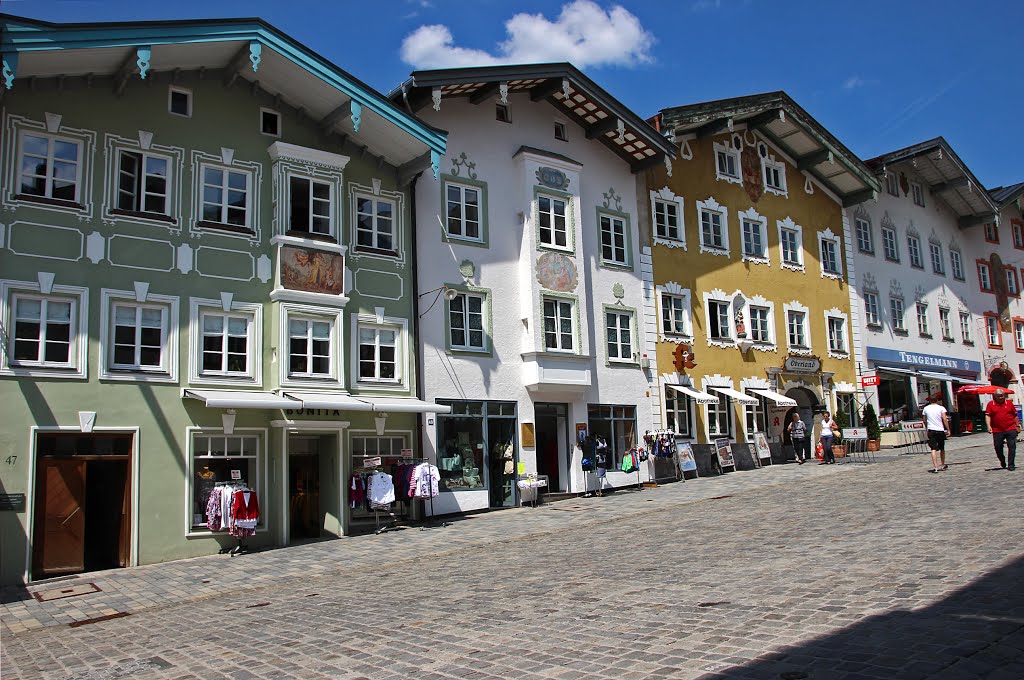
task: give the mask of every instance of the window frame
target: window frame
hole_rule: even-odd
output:
[[[716,180],[720,180],[742,185],[742,174],[741,155],[739,150],[734,148],[731,136],[728,143],[713,142],[713,158],[716,176]],[[720,154],[724,154],[727,160],[731,157],[736,174],[731,176],[728,172],[723,172],[720,162]]]
[[[169,114],[180,118],[184,118],[188,119],[192,118],[194,109],[194,96],[191,89],[169,84],[168,89],[167,110]],[[173,110],[173,93],[184,94],[187,100],[187,113],[180,113]]]
[[[783,305],[783,315],[786,333],[787,349],[791,355],[810,356],[813,350],[813,343],[810,319],[810,308],[794,300]],[[794,344],[792,333],[792,316],[795,312],[802,315],[801,330],[805,344]]]
[[[262,386],[263,353],[262,348],[263,304],[251,303],[231,299],[230,304],[225,305],[224,298],[220,299],[190,298],[189,303],[189,383],[201,385],[252,386]],[[223,316],[242,316],[248,318],[247,339],[247,369],[246,373],[232,372],[209,371],[203,368],[204,340],[203,317],[208,314],[215,314]]]
[[[774,156],[769,155],[765,149],[761,158],[761,175],[764,191],[779,196],[788,197],[788,184],[786,162],[775,160]],[[776,174],[779,180],[778,184],[771,184],[768,179],[773,171]]]
[[[962,341],[963,345],[974,345],[972,329],[973,320],[969,311],[959,310],[959,318]]]
[[[1015,219],[1010,219],[1011,231],[1011,235],[1014,249],[1024,250],[1024,221]]]
[[[910,184],[912,199],[914,204],[920,207],[925,207],[924,189],[921,183],[915,181],[911,181]]]
[[[406,345],[406,324],[404,320],[370,317],[358,314],[352,323],[353,375],[352,385],[365,386],[405,386],[407,373],[405,366],[407,352]],[[363,361],[361,354],[361,331],[368,328],[375,329],[374,377],[365,377],[361,375],[361,365]],[[381,377],[380,336],[381,331],[393,332],[395,340],[394,349],[394,366],[395,376],[391,378]]]
[[[774,313],[774,302],[749,301],[745,309],[747,319],[748,333],[749,338],[754,342],[755,346],[770,347],[777,346]],[[766,339],[761,340],[754,336],[755,325],[754,321],[755,317],[753,313],[755,309],[764,311],[765,330]]]
[[[582,350],[579,326],[580,322],[578,301],[575,296],[554,294],[545,292],[540,295],[540,323],[538,328],[540,335],[540,346],[544,352],[573,355],[580,354]],[[555,336],[558,340],[557,346],[549,347],[547,343],[547,334],[545,322],[548,317],[545,307],[546,302],[555,303],[556,313],[554,317],[556,324]],[[562,320],[562,311],[561,304],[569,304],[569,317],[571,330],[570,335],[572,347],[567,348],[563,346],[562,337],[564,333],[558,329]]]
[[[999,316],[993,313],[985,312],[983,316],[985,321],[986,341],[988,348],[993,349],[1003,349],[1002,333]]]
[[[634,366],[639,365],[640,348],[638,344],[638,336],[635,309],[618,305],[602,305],[602,312],[605,332],[604,339],[605,355],[607,365],[629,365]],[[616,316],[616,326],[617,336],[615,344],[620,355],[623,349],[621,320],[627,318],[628,348],[630,352],[628,357],[613,357],[611,352],[612,342],[608,339],[611,328],[608,322],[611,315]]]
[[[960,281],[966,281],[965,273],[963,265],[963,257],[961,251],[950,247],[951,269],[951,274],[953,279]]]
[[[250,169],[231,164],[218,163],[204,158],[199,164],[197,176],[196,213],[196,225],[201,228],[210,228],[231,231],[238,231],[247,234],[256,233],[253,221],[256,201],[255,188],[255,173]],[[230,182],[230,173],[236,173],[246,177],[246,190],[245,224],[241,225],[226,221],[229,204],[226,199]],[[223,173],[223,179],[219,187],[223,194],[224,199],[220,205],[220,220],[206,220],[205,215],[205,209],[208,202],[205,199],[205,187],[210,186],[206,182],[206,172],[209,168]]]
[[[714,403],[703,404],[705,419],[705,429],[708,442],[712,443],[715,438],[724,438],[733,439],[735,431],[735,410],[732,398],[725,394],[715,392],[718,396],[718,402]],[[721,419],[725,419],[726,427],[724,432],[720,430]],[[708,389],[709,385],[704,385],[704,391]],[[711,427],[714,422],[714,428]]]
[[[946,275],[944,259],[944,256],[941,243],[935,241],[929,240],[929,250],[933,273],[942,276]]]
[[[601,208],[597,208],[599,262],[602,267],[632,270],[634,260],[632,231],[628,213]],[[609,246],[614,254],[617,249],[614,242],[616,221],[621,223],[623,244],[621,248],[623,255],[623,260],[612,259],[610,260],[605,257],[605,241],[606,233],[610,236],[612,242]],[[611,230],[606,232],[604,220],[607,220]]]
[[[833,358],[845,358],[849,357],[850,351],[850,346],[848,334],[849,328],[848,316],[837,309],[834,308],[824,312],[826,336],[828,348],[828,355]],[[838,321],[838,331],[833,333],[834,325]],[[836,339],[840,341],[838,345],[834,342]]]
[[[265,492],[264,480],[268,479],[268,464],[267,443],[269,439],[269,432],[267,428],[235,427],[231,435],[225,435],[223,428],[187,426],[186,476],[187,492],[185,508],[185,537],[192,537],[216,535],[221,532],[213,532],[208,529],[205,521],[198,524],[194,522],[193,512],[196,492],[195,478],[198,467],[196,460],[229,460],[233,458],[254,460],[253,467],[256,473],[256,479],[245,479],[246,483],[257,493],[261,508],[261,517],[256,528],[256,533],[262,533],[268,530],[266,518],[270,516],[269,509],[272,504]],[[256,442],[256,455],[218,456],[196,456],[197,444],[196,437],[225,437],[225,454],[228,448],[226,438],[255,438]],[[203,512],[203,516],[205,520],[205,502],[200,502]]]
[[[890,172],[885,172],[886,188],[888,193],[893,196],[899,197],[899,182],[898,177],[895,172]]]
[[[889,299],[890,303],[889,308],[891,325],[894,332],[903,335],[909,334],[905,322],[905,301],[903,297],[890,295]],[[899,313],[897,313],[897,304],[899,308]]]
[[[658,191],[650,191],[650,198],[653,241],[655,245],[663,245],[671,248],[680,247],[685,251],[687,247],[685,229],[684,198],[673,193],[667,186]],[[676,214],[676,225],[677,237],[669,236],[668,213],[667,206],[673,206]],[[665,203],[666,209],[662,212],[665,216],[664,235],[658,232],[663,226],[658,224],[658,203]]]
[[[283,117],[279,111],[265,107],[259,107],[259,130],[261,134],[270,137],[280,139],[283,133],[282,129],[283,125]],[[269,114],[275,117],[277,122],[276,126],[277,130],[276,133],[267,132],[264,128],[264,117]]]
[[[327,178],[299,172],[289,169],[284,172],[287,206],[284,214],[287,221],[285,235],[313,239],[325,239],[333,241],[339,240],[339,198],[336,183]],[[292,222],[292,212],[294,199],[292,181],[297,180],[307,183],[308,195],[308,201],[306,229],[296,229]],[[313,230],[313,220],[317,217],[325,217],[314,212],[315,203],[320,200],[314,197],[314,184],[327,186],[329,195],[327,201],[329,209],[327,217],[328,230],[326,233]]]
[[[704,319],[708,346],[727,347],[734,347],[737,341],[732,301],[723,291],[717,289],[703,294]],[[724,317],[726,321],[726,329],[729,335],[712,335],[712,305],[723,305],[725,309]],[[721,323],[722,315],[720,311],[716,315],[716,324],[721,330]]]
[[[881,229],[883,244],[883,253],[886,260],[897,264],[901,262],[901,258],[899,250],[899,240],[895,228],[882,226]]]
[[[608,453],[610,466],[607,470],[614,471],[619,469],[622,458],[628,449],[637,446],[640,441],[640,436],[637,414],[637,406],[632,404],[587,403],[587,421],[588,431],[592,433],[599,433],[600,427],[595,427],[593,421],[605,422],[610,423],[610,434],[608,444]],[[632,446],[620,451],[618,449],[617,423],[628,423],[631,422],[633,437]],[[632,416],[616,416],[616,409],[622,409],[624,413],[632,409]],[[608,416],[596,412],[602,409],[608,409]]]
[[[350,185],[350,199],[352,215],[352,251],[355,256],[370,256],[392,260],[396,259],[401,260],[403,256],[401,233],[403,224],[401,212],[402,204],[397,195],[391,192],[382,192],[378,194]],[[391,229],[392,249],[382,248],[379,242],[381,234],[378,225],[380,218],[378,203],[386,203],[391,205]],[[372,218],[370,233],[372,237],[372,245],[362,245],[359,241],[360,232],[365,232],[360,223],[360,217],[366,215]],[[360,201],[369,200],[373,207],[373,213],[369,215],[360,211]]]
[[[493,344],[491,336],[492,313],[491,304],[491,289],[481,288],[459,284],[445,284],[447,288],[456,292],[456,297],[464,297],[467,301],[471,297],[481,299],[481,319],[483,342],[482,347],[475,347],[471,345],[458,345],[454,343],[452,336],[451,313],[451,304],[454,300],[445,299],[445,332],[446,348],[448,352],[454,355],[464,354],[474,356],[493,355]],[[468,321],[469,312],[467,307],[463,315],[466,321]],[[467,341],[469,337],[468,326],[465,328]]]
[[[1024,353],[1024,318],[1018,317],[1012,317],[1012,323],[1015,350],[1018,352]]]
[[[659,327],[661,339],[674,342],[686,340],[693,341],[692,295],[690,289],[683,289],[672,281],[667,284],[656,288],[658,309]],[[681,323],[683,330],[675,330],[676,323],[673,317],[670,329],[666,323],[669,312],[674,317],[675,305],[666,305],[666,299],[680,301]]]
[[[344,319],[342,310],[290,302],[281,302],[278,309],[279,328],[278,347],[280,347],[278,365],[278,379],[281,387],[290,387],[328,386],[334,388],[345,386],[344,359],[343,355]],[[330,374],[291,373],[290,321],[293,317],[308,320],[329,322],[330,328],[329,365],[331,369]]]
[[[710,254],[730,257],[729,231],[728,220],[728,207],[719,204],[713,197],[709,197],[706,201],[697,201],[696,206],[698,218],[698,233],[699,253],[704,254]],[[720,228],[721,246],[710,245],[705,241],[704,226],[704,214],[713,215],[717,214],[720,219]]]
[[[100,365],[100,379],[139,382],[178,382],[179,356],[179,297],[147,293],[141,296],[134,291],[122,291],[103,288],[101,292]],[[158,308],[162,310],[161,364],[159,368],[147,368],[131,365],[119,365],[114,363],[114,347],[116,314],[115,307],[119,305],[133,306],[137,308]]]
[[[569,142],[566,123],[559,121],[554,121],[554,137],[556,140]]]
[[[883,327],[880,307],[879,294],[877,291],[865,291],[863,295],[866,325],[870,328],[880,329]],[[869,299],[874,301],[869,305]]]
[[[109,210],[113,214],[126,216],[143,217],[152,219],[176,221],[171,214],[174,195],[175,158],[167,154],[140,149],[136,150],[121,146],[116,149],[117,157],[114,168],[113,207]],[[145,191],[146,178],[150,175],[145,170],[145,165],[150,158],[166,161],[167,167],[167,172],[165,176],[164,211],[160,212],[144,209],[145,198],[150,195],[158,195]],[[133,196],[134,208],[121,208],[120,203],[121,197],[124,192],[120,185],[120,179],[123,172],[122,167],[122,160],[127,153],[139,157],[139,176],[134,178],[136,183]]]
[[[34,128],[18,126],[17,133],[17,158],[13,173],[15,180],[12,188],[12,198],[17,201],[71,208],[81,210],[85,208],[86,179],[84,169],[87,149],[86,140]],[[31,136],[46,139],[47,143],[46,170],[44,191],[42,195],[24,193],[22,189],[23,175],[22,169],[25,163],[25,136]],[[55,146],[58,141],[64,143],[73,144],[77,150],[75,162],[75,177],[74,181],[75,193],[74,199],[57,198],[52,195],[53,191]]]
[[[549,250],[564,253],[575,253],[576,248],[575,209],[574,197],[570,194],[546,188],[535,187],[532,207],[535,220],[535,230],[536,246],[538,250]],[[557,201],[565,205],[564,216],[565,245],[557,245],[555,237],[559,230],[555,228],[555,218],[557,214],[553,211]],[[551,224],[547,229],[550,233],[550,242],[543,240],[543,229],[540,217],[545,214],[550,215],[552,220]],[[552,211],[545,213],[541,210],[542,199],[546,199],[551,202]]]
[[[767,218],[761,215],[752,208],[738,214],[740,225],[741,249],[741,261],[770,265],[770,252],[767,231]],[[747,225],[755,225],[757,237],[760,241],[761,247],[760,254],[751,254],[747,252],[748,240],[748,234]],[[752,235],[755,230],[749,230]]]
[[[982,292],[986,292],[995,293],[991,273],[991,268],[988,261],[979,259],[976,263],[979,287]]]
[[[803,234],[803,230],[802,226],[794,223],[792,219],[788,217],[783,220],[777,220],[777,227],[779,239],[780,263],[781,268],[793,271],[806,272],[806,260],[804,252]],[[795,234],[796,260],[790,260],[785,257],[786,248],[784,244],[786,232]]]
[[[930,331],[930,321],[928,315],[928,303],[923,301],[917,301],[915,304],[915,314],[918,330],[918,336],[926,338],[931,338],[933,337]]]
[[[940,329],[943,341],[952,341],[953,339],[951,323],[950,308],[939,306],[939,315]]]
[[[842,280],[843,274],[843,267],[841,245],[841,241],[838,235],[832,234],[831,229],[827,229],[823,232],[818,232],[819,258],[820,272],[822,278],[828,278],[836,280]],[[831,247],[833,254],[835,269],[826,268],[826,246]]]
[[[694,440],[694,418],[695,412],[693,399],[671,388],[673,383],[663,383],[664,412],[666,429],[672,429],[676,434],[677,438]],[[685,430],[678,427],[682,421],[685,425]],[[685,421],[680,419],[680,414],[685,414]],[[669,418],[671,418],[673,427],[669,427]],[[680,401],[684,404],[684,408],[679,408]]]
[[[37,282],[24,282],[12,280],[0,280],[0,321],[8,331],[6,335],[7,346],[0,349],[0,375],[32,377],[49,377],[69,379],[88,379],[88,354],[89,338],[88,327],[89,315],[88,304],[89,292],[87,288],[61,285],[53,285],[44,293]],[[16,302],[18,298],[27,299],[51,300],[71,303],[71,320],[69,339],[68,361],[56,363],[43,361],[29,362],[15,359],[14,344],[16,337]]]
[[[924,271],[923,254],[920,237],[913,234],[908,234],[907,239],[909,263],[912,268]]]
[[[1014,298],[1020,298],[1021,294],[1020,278],[1019,278],[1017,270],[1013,265],[1004,265],[1004,268],[1007,281],[1007,295]]]
[[[1000,244],[999,225],[995,222],[988,222],[983,225],[983,232],[984,242],[995,244]]]
[[[487,184],[479,180],[446,174],[441,176],[441,198],[445,216],[444,221],[443,239],[448,242],[452,242],[481,247],[488,247],[489,241],[487,213],[488,213],[487,194]],[[467,190],[477,191],[477,226],[478,236],[474,238],[465,235],[466,217],[466,207],[465,196]],[[459,192],[460,217],[458,218],[463,229],[462,235],[451,232],[451,222],[452,218],[449,214],[449,203],[448,190],[452,187],[457,188]]]
[[[869,218],[860,216],[855,216],[855,229],[858,252],[873,256],[875,255],[872,224]]]

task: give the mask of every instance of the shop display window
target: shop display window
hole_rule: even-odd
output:
[[[253,489],[258,489],[258,458],[260,454],[260,437],[253,435],[194,434],[192,441],[191,527],[206,529],[206,504],[210,494],[217,482],[243,481]]]
[[[603,438],[607,441],[610,451],[610,464],[613,470],[620,466],[622,455],[637,445],[636,406],[604,405],[588,405],[588,425],[590,434]]]
[[[452,407],[451,414],[439,414],[437,428],[437,466],[441,477],[440,490],[447,491],[490,490],[492,507],[514,503],[515,453],[516,404],[512,402],[474,401],[438,401]]]

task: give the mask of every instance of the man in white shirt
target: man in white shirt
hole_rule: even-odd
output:
[[[945,440],[950,434],[950,427],[946,408],[940,404],[938,396],[930,396],[928,405],[922,411],[924,424],[927,430],[928,441],[933,461],[933,469],[928,472],[934,473],[948,469],[945,459]]]

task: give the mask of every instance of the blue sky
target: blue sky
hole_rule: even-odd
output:
[[[1015,0],[973,2],[866,0],[851,2],[764,0],[667,0],[661,2],[566,0],[551,2],[487,0],[384,0],[374,2],[291,0],[140,2],[120,0],[0,0],[1,11],[53,21],[98,21],[247,16],[261,17],[385,93],[416,68],[494,62],[570,60],[644,118],[664,107],[783,89],[863,159],[942,135],[987,187],[1024,182],[1024,38],[1024,4]]]

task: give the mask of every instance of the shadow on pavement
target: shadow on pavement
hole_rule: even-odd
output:
[[[839,632],[767,654],[751,662],[717,669],[701,678],[773,678],[787,680],[807,680],[871,678],[991,678],[1024,679],[1024,556],[1011,563],[971,583],[931,606],[914,611],[904,610],[871,616]],[[956,577],[942,574],[922,574],[919,583]],[[907,601],[917,590],[916,583],[905,583]]]

